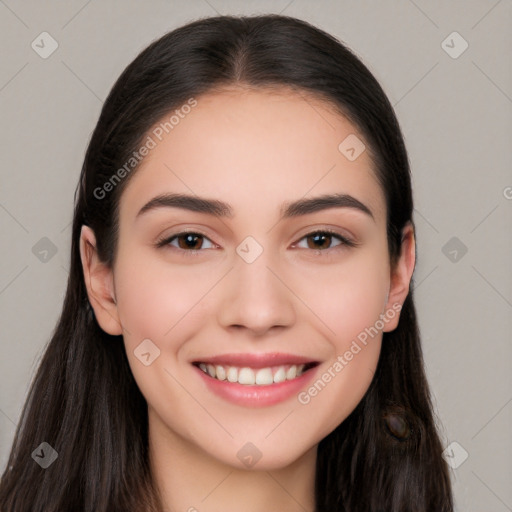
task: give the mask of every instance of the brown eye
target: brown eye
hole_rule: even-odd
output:
[[[308,241],[308,247],[312,249],[327,249],[330,247],[333,237],[331,234],[325,233],[315,233],[306,237]]]
[[[190,233],[179,235],[175,238],[178,240],[178,244],[179,248],[184,249],[188,249],[197,250],[201,248],[203,241],[203,236],[198,234]]]
[[[298,247],[316,250],[325,250],[337,247],[338,246],[353,246],[355,244],[340,234],[323,230],[325,231],[318,231],[310,233],[303,237],[297,244]],[[303,240],[305,240],[306,246],[304,246]]]
[[[157,246],[161,247],[169,245],[179,250],[183,250],[188,252],[197,251],[204,249],[213,248],[212,242],[205,236],[199,233],[193,232],[182,232],[157,242]]]

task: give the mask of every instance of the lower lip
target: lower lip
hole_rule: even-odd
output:
[[[263,407],[273,405],[282,402],[299,393],[304,386],[310,381],[317,370],[318,366],[310,369],[300,376],[291,380],[264,386],[252,385],[244,385],[237,383],[232,383],[226,380],[222,381],[211,377],[197,367],[193,366],[211,391],[218,396],[237,405],[252,407]]]

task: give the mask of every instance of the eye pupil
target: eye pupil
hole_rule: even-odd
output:
[[[198,249],[200,248],[201,244],[199,244],[199,247],[196,247],[198,243],[198,239],[202,238],[202,236],[197,234],[187,233],[189,234],[181,235],[179,238],[180,243],[179,244],[181,249]],[[181,243],[181,241],[184,241],[184,244]]]
[[[317,233],[312,235],[308,238],[314,239],[314,244],[318,244],[320,241],[320,248],[319,245],[313,245],[313,247],[309,247],[313,249],[325,248],[329,248],[332,236],[328,234],[324,233]],[[322,247],[322,245],[325,245],[326,240],[327,242],[327,247]]]

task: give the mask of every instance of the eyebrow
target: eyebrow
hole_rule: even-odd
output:
[[[195,212],[208,214],[221,218],[233,218],[233,208],[228,204],[218,200],[184,194],[162,194],[153,198],[142,207],[137,214],[137,218],[149,211],[161,208],[179,208]],[[332,194],[330,195],[322,195],[317,197],[304,199],[304,198],[291,202],[285,202],[281,209],[281,219],[297,217],[333,208],[349,208],[358,210],[375,219],[370,209],[360,201],[352,196],[347,194]]]

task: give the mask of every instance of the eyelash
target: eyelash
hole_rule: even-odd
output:
[[[359,244],[332,230],[328,229],[319,229],[306,234],[297,241],[294,245],[306,238],[316,235],[326,234],[340,241],[340,244],[326,249],[309,249],[318,253],[322,256],[326,256],[326,254],[320,254],[337,249],[339,250],[345,247],[355,247]],[[192,235],[197,235],[207,239],[213,244],[209,238],[204,234],[198,231],[184,231],[160,239],[155,242],[155,247],[160,248],[170,245],[170,243],[181,236]],[[194,250],[196,249],[182,249],[177,247],[171,246],[172,248],[181,252],[187,256],[195,257],[199,255],[199,253],[205,250],[205,249]]]

